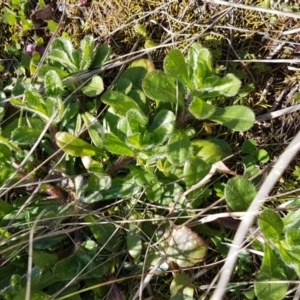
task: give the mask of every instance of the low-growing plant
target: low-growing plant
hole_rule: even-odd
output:
[[[251,180],[259,171],[259,164],[268,162],[268,154],[262,150],[257,150],[254,141],[246,141],[242,147],[245,176],[238,176],[220,161],[232,154],[231,146],[223,139],[203,137],[198,132],[205,120],[215,122],[235,131],[249,130],[256,119],[252,110],[242,105],[225,106],[226,98],[237,96],[242,82],[232,74],[219,76],[213,66],[211,52],[197,43],[193,44],[185,57],[179,50],[173,50],[165,57],[163,70],[157,70],[149,59],[135,60],[121,75],[111,89],[107,89],[103,72],[92,77],[88,82],[65,79],[88,69],[100,69],[109,62],[111,50],[106,44],[96,48],[93,38],[88,36],[81,43],[80,50],[76,50],[66,38],[59,38],[54,41],[44,64],[38,71],[39,76],[36,83],[22,82],[13,89],[10,104],[21,109],[18,117],[3,126],[0,138],[0,183],[2,187],[0,196],[1,238],[0,251],[3,264],[0,285],[4,299],[24,299],[30,282],[31,299],[46,299],[64,295],[78,299],[85,299],[82,293],[93,290],[95,299],[103,298],[110,291],[106,288],[110,283],[112,291],[121,295],[121,288],[110,280],[120,277],[122,281],[131,276],[138,278],[127,290],[126,299],[137,299],[139,292],[139,275],[153,270],[158,277],[167,276],[167,270],[185,270],[204,261],[210,242],[223,254],[227,255],[220,231],[200,227],[192,230],[184,220],[197,218],[196,209],[210,204],[213,195],[224,196],[230,211],[246,211],[256,193],[256,182]],[[265,238],[264,248],[257,242],[257,247],[264,251],[265,256],[258,276],[259,280],[280,280],[290,278],[291,270],[282,268],[274,276],[265,269],[276,259],[294,268],[293,259],[285,253],[297,237],[294,229],[288,233],[284,246],[280,241],[283,225],[278,229],[275,225],[283,222],[276,214],[266,210],[261,216],[259,223]],[[195,293],[186,272],[175,274],[170,285],[170,299],[193,299]],[[207,182],[217,171],[235,175],[229,182],[218,177],[213,190]],[[254,290],[258,299],[265,299],[264,283],[256,283]],[[274,226],[265,221],[268,213],[279,220]],[[39,179],[45,177],[58,178],[58,182]],[[280,291],[284,292],[287,286],[279,284]],[[268,284],[267,290],[274,293],[273,287]],[[273,227],[277,238],[269,233]]]

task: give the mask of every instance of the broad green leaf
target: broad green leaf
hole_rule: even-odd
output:
[[[175,126],[175,116],[171,111],[165,110],[160,110],[155,116],[153,121],[150,126],[149,131],[149,135],[150,143],[152,143],[157,146],[161,145],[162,144],[169,138],[173,131]]]
[[[111,106],[115,114],[119,116],[125,116],[128,110],[134,108],[138,110],[139,110],[139,107],[137,103],[131,98],[124,94],[117,91],[108,91],[103,94],[101,98],[102,102]]]
[[[89,144],[83,140],[70,134],[66,132],[58,132],[55,136],[56,142],[59,147],[65,152],[73,156],[93,156],[101,154],[100,150],[97,148]]]
[[[155,116],[153,121],[150,126],[149,131],[152,132],[159,128],[160,128],[167,125],[169,127],[166,127],[170,130],[170,134],[172,132],[174,127],[176,118],[172,111],[166,110],[160,110]]]
[[[142,88],[142,83],[146,75],[151,72],[155,70],[155,68],[153,64],[154,63],[147,59],[140,59],[136,61],[135,61],[122,73],[121,78],[126,78],[130,80],[135,87],[141,90]]]
[[[213,114],[215,110],[215,106],[212,105],[207,103],[203,100],[195,96],[189,106],[189,110],[196,118],[201,119],[206,119],[208,118]]]
[[[48,20],[47,22],[47,26],[49,30],[51,33],[55,33],[59,25],[58,23],[53,20]]]
[[[43,292],[38,290],[32,289],[31,292],[30,296],[30,300],[45,300],[49,299],[50,295],[47,294]],[[16,297],[13,298],[13,300],[22,300],[26,299],[26,290],[25,288],[21,288],[23,289],[19,290],[16,296]]]
[[[283,264],[279,257],[274,252],[266,242],[264,248],[264,255],[262,263],[261,268],[256,278],[256,281],[254,287],[256,295],[258,300],[278,300],[283,299],[287,291],[288,287],[288,283],[276,283],[271,281],[287,280],[284,270],[282,266]],[[258,281],[268,281],[270,282],[261,283]]]
[[[256,195],[256,190],[254,186],[249,180],[242,178],[241,178],[236,177],[229,180],[225,187],[225,198],[228,205],[233,211],[246,211]]]
[[[169,52],[166,57],[164,61],[164,69],[166,73],[175,79],[180,81],[190,88],[191,90],[192,86],[189,80],[188,75],[187,64],[186,66],[185,60],[183,55],[178,49],[174,49]]]
[[[300,249],[300,234],[299,229],[291,228],[285,232],[285,236],[286,242],[291,248],[296,248]],[[283,224],[282,225],[283,227]]]
[[[53,269],[53,273],[55,277],[62,281],[70,280],[76,276],[80,273],[80,279],[91,278],[101,278],[104,274],[108,272],[110,266],[111,269],[111,263],[104,263],[100,256],[94,257],[94,252],[90,252],[83,248],[79,247],[76,252],[65,258],[56,263]]]
[[[259,225],[261,230],[263,234],[266,239],[270,239],[276,241],[280,240],[281,236],[284,226],[282,221],[279,215],[275,212],[271,210],[264,210],[260,216],[259,219]]]
[[[149,103],[148,99],[145,94],[144,94],[142,90],[131,90],[128,95],[130,97],[137,103],[140,109],[143,113],[147,115],[149,110]]]
[[[288,214],[281,220],[283,221],[285,230],[287,230],[291,228],[297,229],[297,231],[300,227],[300,210],[296,209],[298,210],[289,211]],[[296,202],[292,203],[292,206],[296,206],[300,205]]]
[[[143,187],[146,186],[150,186],[154,184],[157,180],[157,179],[154,173],[147,171],[141,167],[139,166],[128,166],[128,169],[129,167],[131,173],[137,184]]]
[[[144,114],[140,113],[140,111],[136,109],[130,109],[126,114],[126,118],[128,126],[127,127],[127,136],[128,136],[139,133],[141,134],[145,131],[147,123],[148,123],[148,119]]]
[[[63,93],[64,90],[62,82],[58,74],[54,70],[50,70],[45,74],[45,78],[44,80],[45,84],[45,88],[47,96],[60,97]]]
[[[220,77],[215,75],[210,77],[206,78],[202,85],[197,91],[192,91],[196,94],[201,98],[212,98],[222,96],[228,97],[232,97],[236,95],[237,94],[239,90],[241,85],[241,81],[235,76],[232,74],[227,74],[225,77],[221,78]]]
[[[77,71],[77,68],[75,64],[70,59],[67,53],[61,50],[57,49],[52,49],[47,58],[51,60],[59,63],[64,67],[66,67],[69,72],[73,72]]]
[[[300,251],[299,247],[289,247],[291,246],[287,244],[286,241],[280,241],[278,244],[279,252],[281,257],[285,264],[291,268],[297,273],[298,277],[300,276]]]
[[[211,75],[213,71],[212,64],[212,56],[209,50],[205,48],[200,44],[198,43],[194,43],[189,49],[189,50],[187,58],[188,72],[188,76],[190,81],[193,85],[193,90],[201,88],[205,78]]]
[[[1,219],[7,214],[12,213],[10,212],[14,211],[14,207],[5,201],[1,199],[0,200],[0,219]],[[2,180],[0,178],[0,184],[2,184]],[[0,233],[2,234],[1,231]],[[0,176],[1,178],[1,174]]]
[[[152,203],[159,204],[157,205],[167,206],[167,207],[174,203],[174,199],[180,194],[183,193],[183,188],[177,183],[170,183],[166,184],[159,181],[157,181],[154,185],[147,187],[145,192],[146,192],[147,199]]]
[[[242,145],[242,152],[248,154],[252,154],[256,149],[256,141],[252,139],[250,139],[245,141],[244,141]]]
[[[99,222],[99,218],[93,217],[95,216],[90,215],[90,216],[85,217],[85,221],[91,223],[89,227],[93,234],[97,242],[107,250],[113,252],[115,251],[118,246],[119,234],[117,228],[113,223],[101,224]]]
[[[127,175],[126,177],[120,178],[114,178],[109,189],[101,191],[104,199],[108,199],[106,200],[119,198],[123,199],[129,197],[131,197],[141,192],[141,186],[137,185],[134,179],[131,175]]]
[[[63,71],[61,67],[57,67],[48,65],[43,65],[38,71],[39,77],[44,78],[46,74],[50,71],[55,71],[56,73],[60,78],[61,79],[68,76],[70,74],[66,71],[64,69]]]
[[[103,139],[104,147],[109,151],[114,154],[116,154],[124,156],[133,156],[135,155],[131,148],[127,146],[127,144],[121,140],[115,135],[111,133],[106,133],[108,134],[104,134]]]
[[[145,148],[149,145],[144,143],[144,139],[140,133],[137,133],[125,138],[127,139],[126,140],[127,145],[136,149],[141,150]]]
[[[178,130],[174,130],[168,142],[167,147],[167,157],[170,162],[175,165],[183,165],[186,161],[189,154],[189,149],[191,144],[189,139],[187,135],[182,131]]]
[[[102,137],[104,133],[104,130],[102,126],[98,120],[92,115],[88,112],[85,112],[85,113],[81,115],[84,122],[86,126],[91,139],[95,146],[99,148],[100,150],[103,146],[103,144]]]
[[[245,131],[249,129],[253,126],[255,120],[255,116],[252,110],[244,106],[236,105],[235,106],[231,106],[223,108],[216,108],[215,112],[209,118],[209,119],[221,124],[233,130],[238,131]]]
[[[183,173],[184,175],[184,181],[186,185],[187,190],[188,189],[205,177],[208,173],[210,169],[210,166],[199,157],[195,156],[190,156],[186,161],[184,165]]]
[[[129,229],[127,232],[126,243],[127,241],[127,247],[128,251],[132,258],[136,260],[140,258],[142,254],[142,243],[140,223],[135,223],[135,217],[131,217],[130,220],[133,222],[129,224]]]
[[[167,241],[163,247],[167,255],[169,260],[174,261],[179,267],[183,268],[187,267],[191,267],[197,264],[202,261],[205,257],[208,248],[204,240],[197,234],[187,227],[181,226],[182,227],[173,228],[170,233],[166,233],[170,236]]]
[[[38,250],[33,249],[32,258],[33,262],[35,266],[39,266],[41,269],[46,270],[50,269],[59,259],[58,255],[55,253]]]
[[[81,54],[80,70],[83,70],[89,68],[93,59],[94,59],[94,50],[95,46],[94,43],[94,39],[91,35],[87,35],[82,39],[80,44]]]
[[[72,58],[72,54],[74,50],[73,46],[70,40],[63,37],[59,37],[54,40],[51,46],[52,51],[53,50],[56,49],[61,51],[67,54],[68,57],[73,63]]]
[[[264,163],[264,164],[268,162],[270,158],[268,152],[266,150],[262,149],[259,149],[253,152],[253,156],[257,159],[258,162],[263,163]]]
[[[147,74],[143,82],[143,89],[146,95],[150,98],[156,101],[161,102],[167,102],[173,104],[177,104],[180,106],[184,106],[184,91],[182,85],[178,84],[173,78],[166,74],[161,71],[154,71]]]
[[[5,7],[4,9],[4,13],[2,17],[3,22],[11,26],[16,25],[17,21],[17,17],[16,13],[15,13],[11,10]]]
[[[53,122],[56,123],[60,122],[64,114],[64,105],[62,100],[60,99],[62,98],[52,97],[47,97],[45,101],[45,109],[48,119],[51,118],[52,115],[57,112],[57,115]]]
[[[189,299],[194,299],[194,290],[192,285],[191,284],[187,285],[189,278],[186,273],[177,273],[174,277],[170,285],[170,288],[171,300],[178,299],[186,300]],[[177,296],[178,297],[179,295],[183,297],[179,298],[173,298]]]
[[[17,128],[12,132],[11,137],[12,141],[13,141],[20,145],[31,145],[36,142],[36,141],[39,137],[42,131],[42,130],[24,126],[21,127]],[[1,152],[1,148],[0,150]]]
[[[34,109],[38,111],[39,112],[45,112],[44,103],[44,101],[41,95],[35,91],[27,90],[25,92],[25,98],[29,107]],[[14,102],[13,103],[14,105]]]
[[[101,44],[97,49],[94,57],[92,61],[90,66],[91,68],[95,68],[101,66],[106,62],[109,60],[111,53],[111,48],[110,46],[106,44]]]
[[[118,91],[127,95],[128,95],[130,91],[131,91],[133,86],[130,80],[129,80],[125,78],[119,78],[115,85],[114,85],[112,90],[117,91]]]
[[[90,82],[81,89],[84,94],[89,97],[94,97],[101,94],[103,92],[104,88],[104,86],[102,78],[100,76],[94,75],[96,76],[93,76]]]
[[[208,164],[211,164],[221,160],[225,157],[224,151],[222,149],[217,143],[211,140],[197,140],[197,139],[192,141],[191,146],[192,144],[192,151],[193,155],[198,157],[200,158]]]

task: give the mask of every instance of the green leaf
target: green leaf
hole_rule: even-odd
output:
[[[205,78],[211,75],[213,71],[212,64],[212,57],[210,51],[202,46],[202,45],[198,43],[194,43],[189,49],[188,56],[187,55],[188,75],[189,79],[192,84],[193,82],[193,89],[197,89],[201,87]]]
[[[200,158],[208,164],[211,164],[221,160],[225,157],[225,153],[224,152],[217,142],[215,142],[211,140],[193,140],[191,144],[192,145],[193,155],[198,157]]]
[[[170,285],[171,300],[178,299],[186,300],[189,299],[194,299],[194,290],[192,285],[191,284],[187,284],[189,279],[189,277],[184,273],[177,273],[174,277]],[[177,294],[177,296],[181,295],[183,297],[181,298],[174,298]]]
[[[179,130],[174,130],[168,142],[167,147],[167,157],[170,162],[175,165],[183,165],[186,161],[189,154],[189,149],[191,144],[189,139],[187,135],[183,132]]]
[[[210,166],[204,161],[199,157],[195,156],[192,156],[187,159],[184,165],[183,173],[184,177],[184,181],[186,185],[187,190],[188,189],[205,177],[208,173],[210,169]]]
[[[150,126],[149,131],[149,136],[150,140],[154,145],[158,146],[162,144],[169,138],[173,131],[175,127],[175,116],[171,111],[165,110],[160,110],[155,116],[153,121]]]
[[[0,140],[0,162],[2,163],[6,163],[11,164],[12,155],[11,150],[6,144],[2,143],[1,138]]]
[[[142,243],[140,223],[134,223],[135,219],[134,217],[133,217],[129,219],[133,222],[129,224],[129,229],[127,232],[126,243],[127,241],[127,247],[128,251],[132,258],[136,259],[137,260],[141,257],[142,253]]]
[[[52,253],[40,250],[37,250],[33,249],[32,258],[33,262],[35,266],[39,266],[41,269],[46,270],[50,269],[59,259],[58,255],[56,253]]]
[[[101,98],[102,102],[111,106],[115,114],[119,116],[125,116],[128,110],[134,108],[138,110],[139,110],[139,107],[137,103],[131,98],[124,94],[117,91],[108,91],[103,94]]]
[[[159,181],[157,181],[154,185],[147,187],[145,192],[148,200],[153,203],[164,206],[169,206],[174,203],[174,199],[180,194],[183,193],[183,188],[177,183],[171,183],[165,184]]]
[[[280,241],[278,244],[279,252],[282,259],[286,265],[293,269],[297,274],[299,278],[300,275],[300,251],[299,247],[295,248],[296,247],[289,247],[291,246],[287,244],[286,241]]]
[[[51,33],[55,33],[59,25],[58,23],[52,20],[48,20],[47,22],[47,26],[48,28]]]
[[[270,158],[267,151],[263,149],[259,149],[255,151],[254,151],[253,155],[257,160],[258,162],[263,163],[264,163],[264,164],[268,162]]]
[[[246,211],[256,195],[256,191],[254,185],[249,181],[247,179],[235,177],[229,180],[225,187],[225,198],[228,205],[233,211]]]
[[[167,234],[169,237],[167,241],[163,247],[168,257],[168,259],[174,261],[179,267],[183,268],[187,267],[191,267],[204,260],[207,250],[207,246],[203,239],[190,229],[184,226],[172,229],[171,234],[167,232]]]
[[[255,150],[256,152],[256,141],[252,139],[251,139],[244,141],[242,145],[242,152],[248,154],[252,154]]]
[[[109,60],[111,53],[111,48],[110,46],[106,44],[101,44],[97,49],[94,57],[92,61],[90,66],[91,68],[95,68],[101,66],[106,62]]]
[[[241,82],[237,77],[232,74],[227,74],[225,77],[221,78],[218,76],[214,75],[206,78],[202,85],[197,91],[192,91],[196,94],[203,98],[213,98],[221,96],[230,97],[231,97],[235,96],[238,92],[240,88],[241,84]]]
[[[130,147],[128,147],[126,143],[122,141],[115,135],[111,133],[108,133],[103,136],[103,140],[104,146],[107,150],[114,154],[116,154],[124,156],[133,156],[135,155],[133,151],[132,151]]]
[[[95,46],[94,43],[94,39],[91,35],[87,35],[82,39],[80,44],[81,54],[80,70],[83,70],[89,68],[93,59],[94,59],[94,50]]]
[[[0,219],[1,219],[7,214],[12,213],[10,212],[14,211],[14,207],[5,201],[1,199],[0,200]],[[0,184],[2,184],[2,180],[0,180]]]
[[[75,72],[78,70],[76,65],[70,59],[68,55],[68,54],[61,50],[57,49],[52,49],[47,58],[51,60],[59,63],[64,67],[70,72]]]
[[[147,74],[143,82],[143,89],[146,95],[150,98],[156,101],[161,102],[166,102],[174,104],[178,104],[180,106],[184,106],[184,91],[182,85],[177,84],[173,78],[166,74],[161,71],[154,71]]]
[[[300,249],[300,234],[299,230],[294,228],[289,228],[291,229],[286,230],[285,235],[285,239],[287,244],[292,248],[297,249],[295,248]]]
[[[266,239],[270,239],[275,241],[279,241],[281,239],[281,235],[284,227],[283,223],[279,215],[275,212],[271,210],[264,210],[260,216],[259,219],[259,225],[261,230],[263,234]]]
[[[153,62],[148,59],[139,59],[130,64],[130,66],[122,73],[121,78],[126,78],[130,80],[135,87],[141,90],[142,88],[142,83],[146,75],[151,72],[155,70],[155,68],[153,64]]]
[[[90,216],[85,217],[85,221],[91,223],[89,227],[93,234],[97,242],[107,250],[113,252],[115,251],[117,246],[118,246],[119,234],[116,227],[113,223],[101,224],[99,224],[99,219],[95,217],[90,215]]]
[[[128,95],[131,90],[133,85],[132,85],[131,81],[125,78],[119,78],[115,85],[114,84],[113,89],[114,91],[118,91],[127,95]]]
[[[103,92],[104,88],[104,86],[102,78],[100,76],[94,75],[96,76],[93,76],[90,82],[81,89],[84,94],[89,97],[94,97],[101,94]]]
[[[185,62],[183,54],[178,50],[176,49],[172,49],[167,55],[164,61],[164,69],[166,73],[175,79],[182,82],[183,83],[191,89],[192,87],[189,80],[188,75],[188,71],[187,66]]]
[[[141,134],[145,131],[147,123],[148,123],[148,118],[138,110],[136,109],[130,109],[126,114],[126,118],[128,126],[127,127],[127,131],[126,135],[129,136],[139,133]]]
[[[55,136],[56,142],[59,147],[65,152],[73,156],[93,156],[97,155],[102,154],[99,149],[89,144],[81,139],[70,134],[66,132],[58,132]]]
[[[62,95],[64,90],[62,82],[58,74],[53,70],[49,70],[45,75],[45,81],[44,79],[46,93],[48,96],[59,97]]]
[[[232,106],[223,108],[216,108],[216,111],[209,118],[209,119],[221,124],[233,130],[238,131],[245,131],[249,129],[253,126],[255,120],[255,116],[252,110],[248,108],[243,106],[235,105],[236,106]]]
[[[65,53],[72,62],[73,62],[73,56],[74,49],[72,44],[70,40],[63,37],[59,37],[54,40],[51,46],[52,51],[53,50],[56,49],[61,51]]]
[[[148,186],[150,186],[156,183],[157,179],[154,173],[146,171],[146,170],[139,166],[128,166],[129,170],[130,168],[131,173],[137,184],[143,187]]]
[[[42,131],[42,130],[37,129],[25,126],[24,126],[14,129],[11,136],[12,141],[13,141],[20,145],[31,145],[36,142],[36,141],[39,137]]]
[[[17,17],[16,13],[15,13],[11,10],[5,7],[4,9],[4,13],[2,17],[3,22],[11,26],[16,25],[17,21]]]
[[[203,100],[195,96],[189,106],[189,110],[196,118],[201,119],[206,119],[210,117],[215,111],[216,107],[212,105],[207,103]]]
[[[88,112],[85,112],[85,113],[81,115],[84,122],[86,126],[91,139],[95,146],[100,149],[103,148],[103,144],[102,137],[104,133],[104,130],[102,126],[98,120],[92,115]]]
[[[102,194],[104,199],[114,199],[119,198],[123,199],[129,197],[131,197],[141,192],[141,186],[137,185],[134,179],[131,175],[127,175],[126,177],[120,178],[114,178],[112,181],[111,186],[109,189],[101,191]]]
[[[256,281],[254,287],[256,296],[258,300],[278,300],[283,299],[288,289],[288,283],[276,283],[271,281],[287,280],[284,270],[282,266],[282,262],[279,258],[270,247],[267,243],[264,246],[264,255],[262,263],[261,268],[256,278]],[[270,281],[265,283],[261,283],[258,281]]]

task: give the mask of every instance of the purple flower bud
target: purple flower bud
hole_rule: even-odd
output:
[[[27,45],[25,53],[26,52],[31,58],[34,51],[39,53],[40,55],[44,55],[43,54],[45,50],[45,47],[43,46],[39,46],[31,44]]]

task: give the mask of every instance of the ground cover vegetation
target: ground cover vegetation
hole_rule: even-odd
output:
[[[234,7],[233,3],[218,1],[113,1],[87,0],[60,2],[12,0],[1,3],[0,118],[0,287],[1,299],[177,299],[297,299],[300,272],[298,183],[300,179],[297,157],[279,173],[275,162],[298,132],[298,61],[299,5],[292,1],[280,2],[256,1]],[[279,181],[266,192],[263,188],[271,179],[274,170]],[[286,155],[291,160],[297,151],[299,142],[295,145]]]

